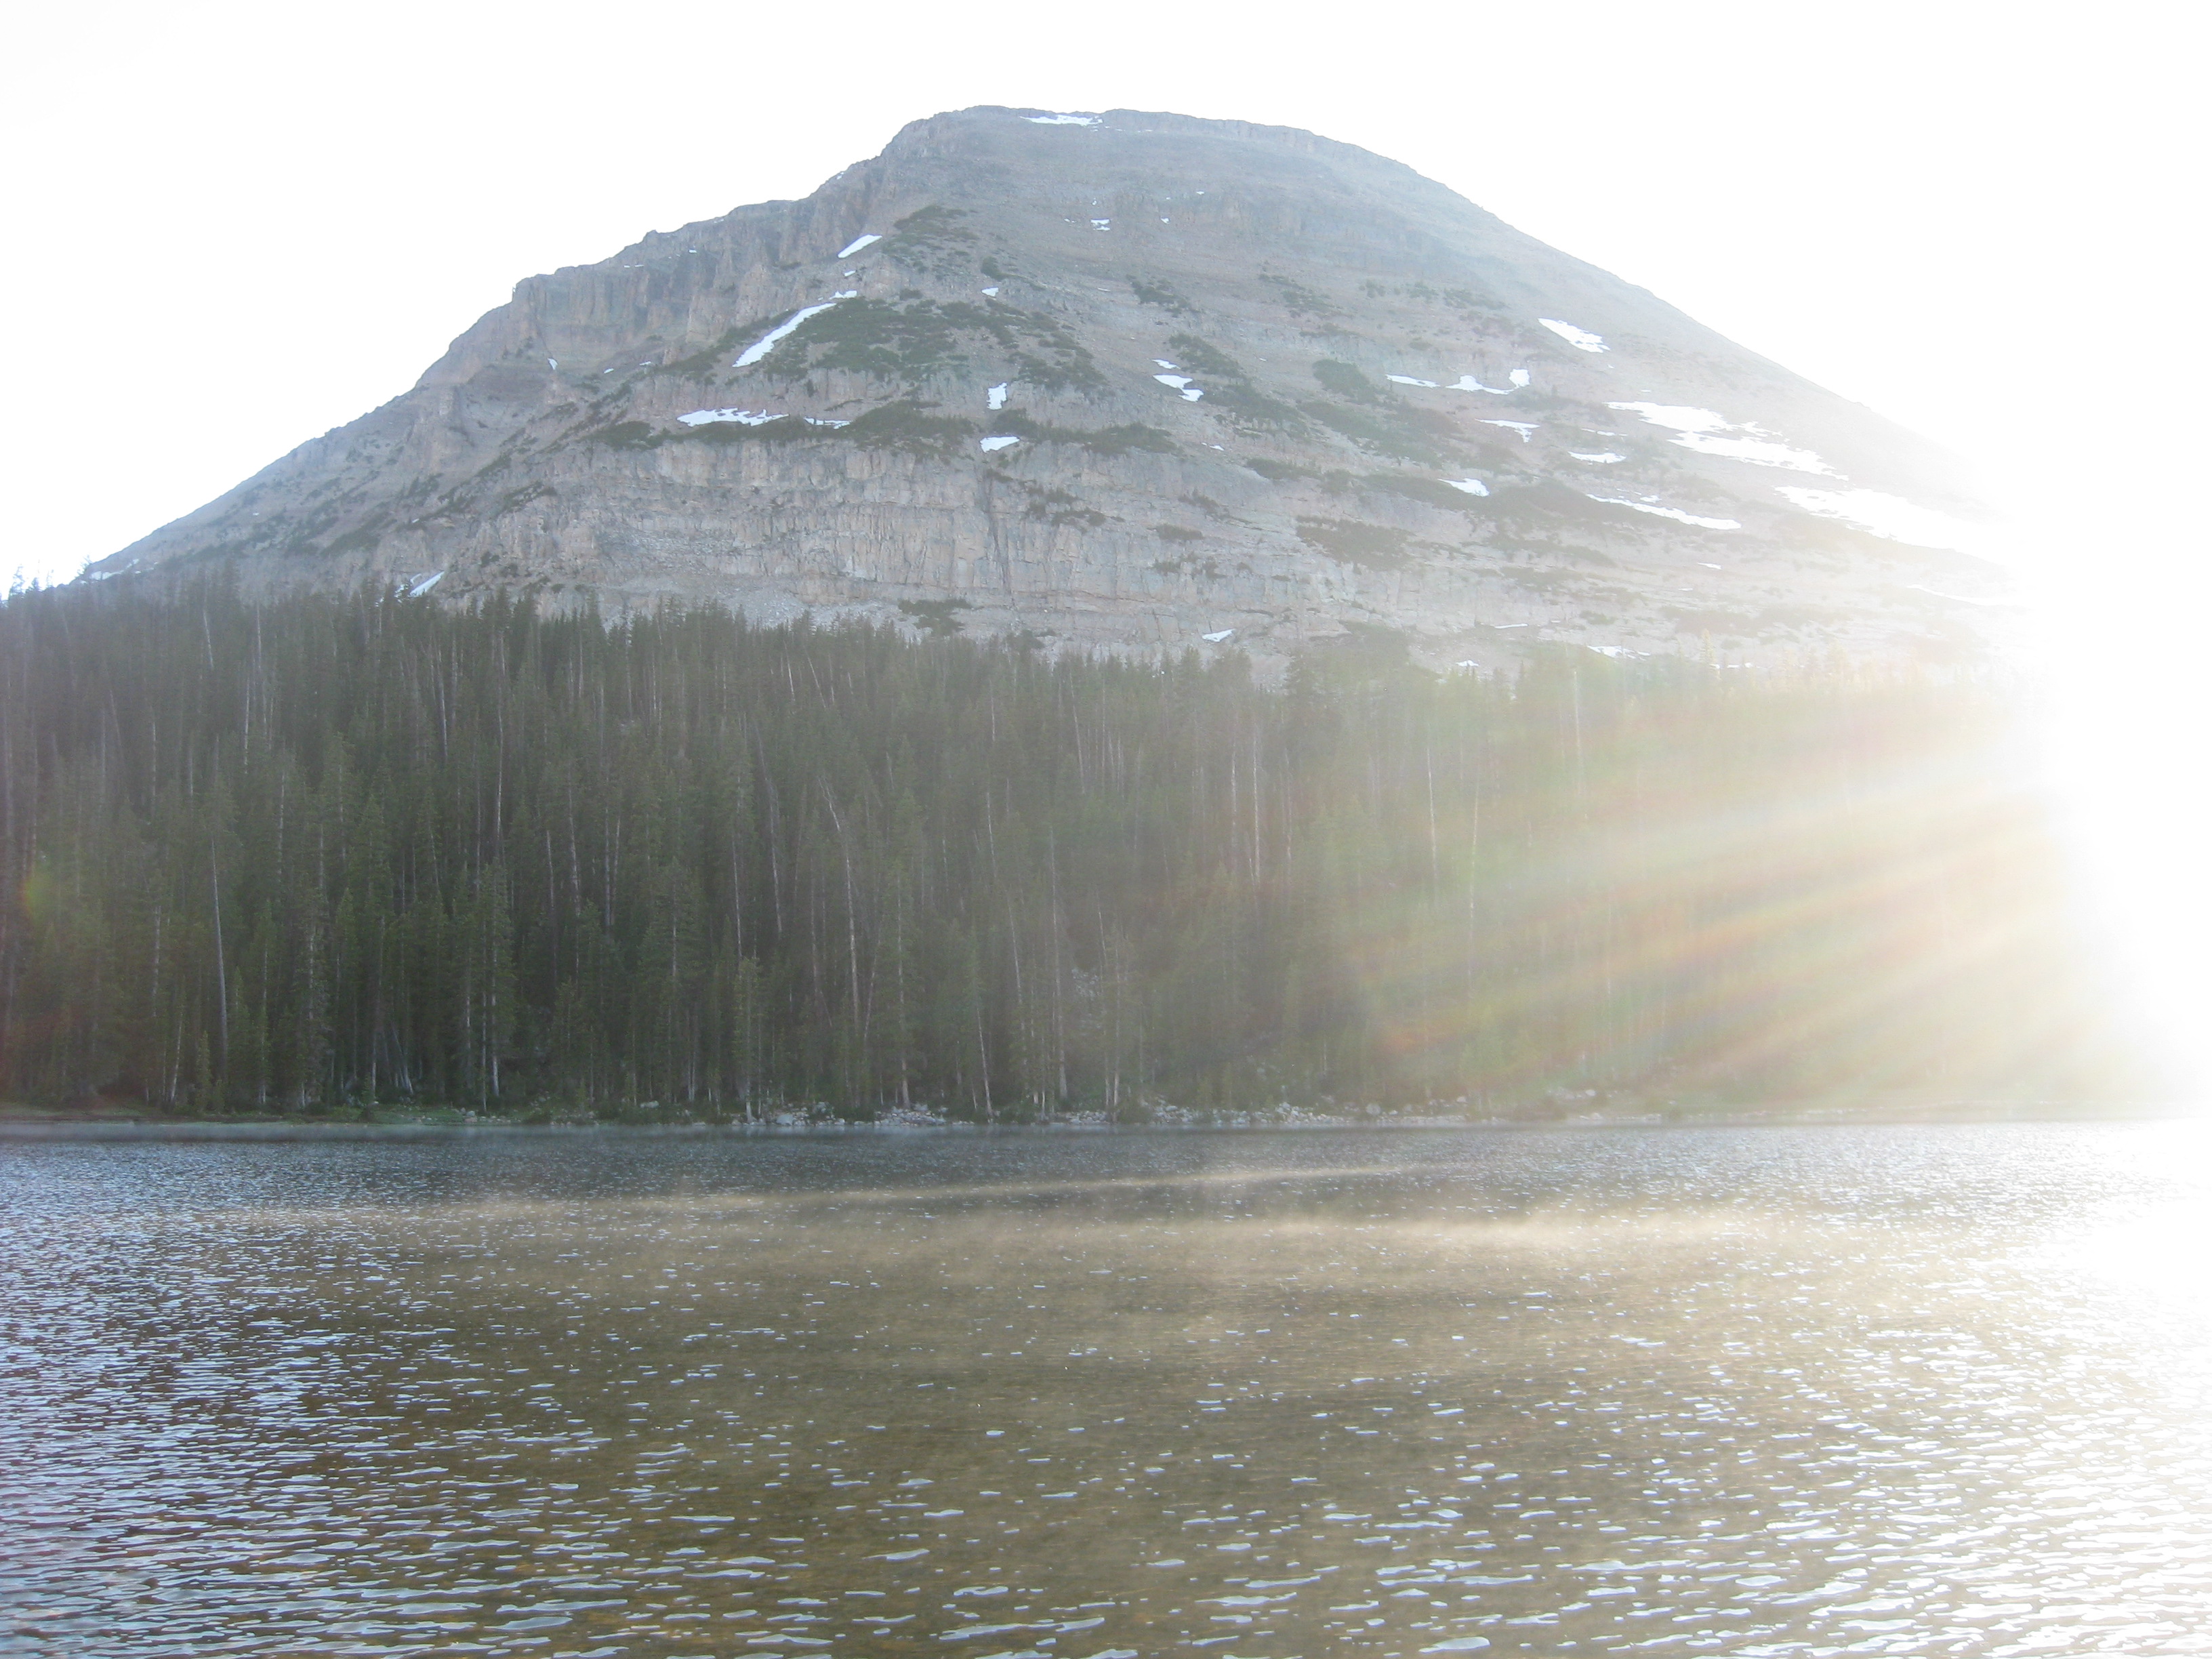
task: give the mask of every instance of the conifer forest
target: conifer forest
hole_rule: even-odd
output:
[[[1382,631],[1310,653],[1269,687],[1235,653],[1135,663],[865,627],[758,627],[713,608],[620,617],[494,599],[468,609],[374,592],[249,599],[222,583],[164,592],[118,584],[17,593],[0,611],[0,1093],[37,1101],[125,1097],[176,1111],[323,1114],[402,1103],[497,1113],[752,1118],[795,1105],[864,1119],[901,1106],[983,1121],[1291,1105],[1538,1113],[1588,1097],[1713,1101],[2083,1097],[2117,1085],[2123,1050],[2075,931],[2056,841],[2025,776],[2010,702],[1979,680],[1829,668],[1759,676],[1684,660],[1620,661],[1565,647],[1510,675],[1425,673]]]

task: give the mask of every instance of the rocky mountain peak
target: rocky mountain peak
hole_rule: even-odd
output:
[[[1055,648],[1247,650],[1264,665],[1362,630],[1390,629],[1428,664],[1500,665],[1540,639],[1619,653],[1706,651],[1764,662],[1808,651],[1948,658],[1979,647],[1996,568],[1947,548],[1947,514],[1969,509],[1948,456],[1728,341],[1644,291],[1536,241],[1401,164],[1299,131],[1168,114],[980,108],[928,117],[800,201],[765,203],[643,240],[605,261],[526,279],[402,395],[94,568],[100,575],[227,562],[259,586],[386,580],[442,597],[522,587],[554,604],[718,600],[763,618],[869,617],[935,632],[1019,633]]]

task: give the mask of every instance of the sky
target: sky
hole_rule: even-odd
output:
[[[1079,111],[1131,107],[1303,126],[1405,161],[1541,240],[1648,288],[1717,331],[1965,455],[2015,526],[2012,554],[2041,605],[2069,708],[2051,763],[2109,822],[2088,827],[2116,896],[2203,839],[2202,763],[2175,763],[2203,699],[2189,664],[2207,629],[2203,292],[2202,22],[2181,5],[1618,4],[1604,0],[1326,8],[1124,0],[1109,8],[661,3],[649,9],[398,0],[374,8],[91,3],[15,23],[1,73],[0,296],[17,324],[0,439],[9,504],[4,569],[51,582],[207,501],[298,444],[397,395],[522,276],[603,258],[644,234],[810,190],[921,116],[981,102]]]

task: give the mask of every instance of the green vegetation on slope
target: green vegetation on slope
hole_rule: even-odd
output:
[[[2006,711],[1976,688],[1845,680],[1755,690],[1691,665],[1627,665],[1564,653],[1506,681],[1419,673],[1384,632],[1309,660],[1280,692],[1255,686],[1240,659],[1113,664],[875,629],[757,629],[715,610],[609,622],[502,602],[465,611],[384,597],[294,597],[257,606],[214,586],[171,599],[118,586],[18,595],[0,614],[0,1089],[55,1100],[98,1091],[198,1109],[305,1110],[368,1101],[614,1109],[642,1098],[729,1114],[805,1100],[861,1116],[902,1101],[1002,1120],[1066,1109],[1458,1100],[1508,1110],[1568,1088],[1761,1097],[1859,1091],[2078,1093],[2115,1074],[2074,953],[2044,826],[2002,763]]]

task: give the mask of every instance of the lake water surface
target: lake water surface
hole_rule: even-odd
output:
[[[1282,1659],[1431,1654],[2212,1655],[2212,1134],[2173,1125],[744,1139],[585,1134],[410,1145],[20,1146],[0,1152],[0,1646],[27,1655],[1017,1656]]]

